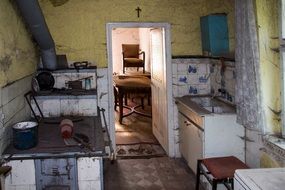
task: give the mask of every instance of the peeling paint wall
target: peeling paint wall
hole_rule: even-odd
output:
[[[281,72],[280,55],[278,50],[279,44],[279,36],[280,32],[279,21],[279,14],[280,0],[256,0],[256,9],[259,43],[260,58],[261,70],[261,75],[263,102],[263,107],[265,111],[266,126],[265,133],[276,134],[281,134],[281,119],[278,113],[281,109]],[[262,150],[260,156],[260,167],[284,167],[284,162],[283,165],[280,161],[280,155],[277,154],[277,152],[266,146],[260,150]],[[260,140],[259,142],[260,146],[264,146]]]
[[[32,43],[31,38],[26,29],[21,19],[16,10],[15,5],[13,5],[13,1],[5,0],[1,0],[0,3],[0,88],[6,85],[33,73],[36,69],[37,57],[34,44]]]
[[[262,153],[261,156],[261,167],[266,168],[272,168],[283,167],[273,158],[275,157],[268,155],[270,154],[264,153]]]
[[[24,94],[30,90],[31,90],[31,84],[32,74],[35,72],[38,59],[35,46],[23,23],[21,17],[17,14],[17,9],[12,0],[1,0],[0,3],[0,155],[12,140],[12,130],[11,126],[17,122],[29,119],[30,114],[30,110],[24,98]]]
[[[165,1],[155,0],[150,1],[112,0],[107,1],[99,0],[70,0],[59,6],[54,6],[51,0],[39,0],[40,4],[43,10],[48,26],[55,41],[58,54],[67,54],[68,60],[74,61],[87,60],[94,62],[100,67],[107,67],[106,34],[106,23],[111,22],[122,22],[126,21],[135,22],[167,22],[171,23],[172,47],[172,55],[194,55],[201,54],[200,23],[200,17],[211,13],[224,12],[228,13],[228,19],[230,30],[230,46],[232,52],[234,47],[234,0],[169,0]],[[137,16],[136,8],[139,6],[141,10],[140,19]]]
[[[266,119],[267,132],[276,134],[281,132],[281,124],[280,117],[274,113],[280,111],[281,107],[281,101],[280,96],[281,92],[280,73],[281,75],[280,55],[276,50],[279,46],[279,21],[278,17],[279,11],[279,1],[273,0],[256,0],[257,19],[259,42],[260,56],[261,70],[262,90],[264,102],[264,107]]]

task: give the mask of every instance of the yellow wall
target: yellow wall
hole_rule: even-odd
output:
[[[280,70],[281,66],[280,65],[279,53],[271,49],[279,48],[279,22],[278,17],[279,9],[279,1],[275,0],[256,0],[257,20],[259,39],[260,59],[261,69],[262,91],[264,102],[264,106],[266,121],[267,119],[266,126],[268,132],[280,133],[281,129],[280,124],[281,124],[280,117],[272,112],[271,109],[278,112],[281,108],[280,91],[281,87],[280,78],[281,71]]]
[[[135,1],[129,0],[110,0],[106,1],[100,0],[39,0],[40,4],[43,10],[46,20],[56,44],[57,52],[61,54],[67,54],[68,60],[73,61],[87,60],[95,62],[99,67],[103,67],[107,66],[106,35],[106,23],[111,22],[122,22],[126,21],[141,22],[167,22],[171,23],[172,51],[172,55],[193,55],[201,54],[200,23],[200,17],[212,13],[219,13],[224,12],[229,13],[230,39],[230,46],[232,51],[234,46],[234,30],[233,26],[234,20],[234,0],[150,0]],[[142,9],[140,18],[137,18],[137,13],[135,10],[138,6]]]
[[[281,124],[280,115],[274,114],[273,110],[278,112],[281,108],[281,71],[280,56],[279,52],[273,51],[279,47],[279,40],[278,38],[280,33],[279,28],[279,20],[278,16],[279,12],[279,0],[256,0],[256,10],[258,29],[259,39],[260,59],[261,69],[262,91],[263,98],[264,102],[264,106],[266,122],[266,132],[277,134],[281,134]],[[272,154],[262,151],[260,159],[260,166],[265,168],[278,167],[284,167],[277,155]]]
[[[261,160],[260,158],[261,163],[260,164],[262,168],[270,168],[285,167],[280,163],[278,163],[278,161],[267,153],[264,153],[264,151],[261,155]]]
[[[37,61],[34,44],[31,41],[31,39],[14,7],[15,7],[10,3],[14,1],[5,0],[1,0],[0,3],[0,87],[31,74],[35,71]]]

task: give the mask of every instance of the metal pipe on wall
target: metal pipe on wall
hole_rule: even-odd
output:
[[[53,70],[57,69],[56,54],[54,41],[53,40],[46,23],[42,12],[38,2],[38,0],[15,0],[15,1],[18,6],[19,10],[32,35],[35,39],[40,49],[41,55],[42,60],[44,69]]]

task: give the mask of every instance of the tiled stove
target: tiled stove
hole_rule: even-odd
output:
[[[52,73],[54,77],[55,81],[54,88],[59,89],[59,90],[52,92],[41,92],[36,95],[36,99],[45,117],[58,117],[62,115],[67,115],[90,116],[97,116],[97,92],[96,69],[84,69],[77,71],[74,68],[69,70],[59,70]],[[89,90],[79,89],[81,90],[75,89],[76,90],[67,89],[67,82],[69,81],[73,81],[84,78],[91,76],[91,87]],[[32,103],[33,107],[38,116],[39,113],[33,101]],[[84,80],[82,85],[84,89]],[[60,90],[61,89],[66,89],[68,90]]]
[[[73,69],[55,71],[52,73],[55,79],[55,83],[54,87],[58,90],[50,91],[43,91],[36,94],[35,97],[45,118],[51,118],[70,115],[84,118],[83,123],[78,125],[85,125],[86,121],[91,126],[96,126],[93,130],[96,134],[94,138],[95,147],[94,151],[90,151],[82,150],[78,147],[64,148],[64,144],[62,139],[54,139],[55,137],[50,138],[47,136],[38,138],[42,140],[37,147],[24,151],[20,151],[14,150],[11,146],[6,151],[6,156],[13,154],[12,159],[6,164],[12,166],[12,171],[10,175],[5,178],[5,186],[7,190],[12,189],[25,189],[29,190],[34,189],[50,188],[73,189],[85,190],[98,189],[103,189],[103,166],[102,162],[105,151],[105,146],[100,115],[97,107],[98,103],[97,88],[97,69],[84,69],[77,71]],[[65,82],[81,79],[92,75],[91,88],[80,90],[63,89],[67,87]],[[60,135],[56,133],[58,124],[55,126],[46,126],[47,131],[41,129],[41,133],[48,134],[49,132],[53,135]],[[60,148],[54,148],[49,151],[45,148],[53,143],[45,142],[44,138],[58,144]],[[32,106],[38,115],[40,114],[32,100]],[[105,94],[100,90],[100,100],[104,98]],[[96,146],[99,142],[100,146]]]

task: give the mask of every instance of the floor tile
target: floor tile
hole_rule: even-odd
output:
[[[195,190],[195,175],[184,162],[182,159],[173,159],[166,157],[160,157],[162,158],[138,159],[122,159],[118,160],[113,164],[107,161],[104,164],[104,182],[106,190],[138,190],[142,189],[153,190]]]

